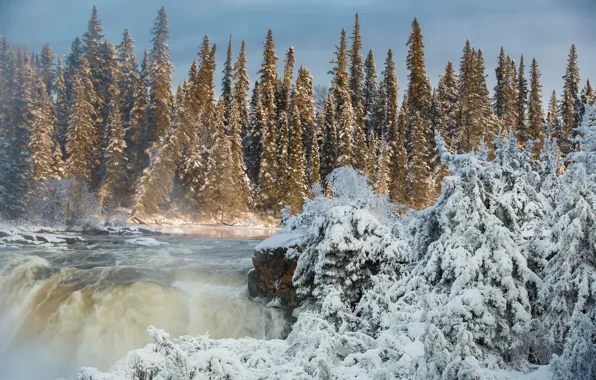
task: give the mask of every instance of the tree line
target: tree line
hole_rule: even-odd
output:
[[[423,34],[415,18],[407,44],[408,83],[401,103],[393,53],[389,48],[380,75],[372,49],[364,55],[358,13],[350,36],[342,29],[332,64],[330,90],[315,88],[310,70],[302,66],[296,70],[294,48],[286,49],[282,66],[278,59],[272,30],[267,32],[261,67],[252,87],[247,70],[247,53],[244,41],[235,61],[231,37],[228,45],[219,97],[215,97],[216,47],[206,35],[184,81],[174,93],[168,42],[170,35],[167,14],[162,6],[152,29],[152,47],[138,63],[132,36],[125,29],[120,45],[104,40],[102,23],[94,6],[86,33],[74,40],[63,62],[46,43],[38,55],[11,49],[5,37],[0,43],[0,215],[9,220],[26,216],[32,192],[42,190],[51,181],[73,177],[97,192],[102,207],[131,206],[134,216],[143,217],[173,206],[207,215],[234,216],[248,210],[278,214],[286,204],[293,213],[300,211],[311,186],[340,166],[351,166],[367,175],[377,192],[388,195],[392,201],[417,209],[432,205],[440,192],[440,182],[448,171],[440,162],[434,135],[439,132],[450,152],[467,152],[512,131],[521,147],[531,146],[537,156],[544,138],[555,138],[563,154],[576,150],[573,138],[583,116],[584,104],[595,105],[596,94],[588,79],[581,92],[576,47],[571,45],[561,98],[553,91],[546,114],[543,109],[541,75],[536,59],[532,60],[527,74],[523,55],[517,62],[502,49],[495,68],[496,84],[492,96],[487,84],[483,52],[466,41],[457,74],[453,63],[449,61],[435,89],[426,74]]]

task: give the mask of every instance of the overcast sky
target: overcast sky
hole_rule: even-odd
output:
[[[273,30],[280,61],[289,46],[295,46],[297,66],[304,65],[311,70],[316,84],[329,84],[331,61],[342,27],[351,32],[355,11],[360,13],[365,52],[373,48],[380,74],[387,49],[392,47],[396,61],[401,93],[406,86],[405,46],[414,16],[420,21],[425,40],[428,74],[434,86],[449,59],[458,64],[466,38],[471,40],[473,46],[484,51],[490,88],[494,86],[494,68],[501,45],[516,59],[523,53],[528,65],[532,57],[536,57],[543,74],[544,98],[554,89],[560,90],[570,44],[575,43],[578,49],[582,83],[590,76],[596,79],[596,0],[357,0],[170,0],[104,0],[96,1],[107,39],[119,44],[124,28],[129,28],[136,42],[139,56],[144,48],[150,48],[150,30],[157,11],[164,2],[168,13],[172,37],[170,41],[175,86],[183,80],[205,34],[218,45],[218,73],[224,60],[228,37],[233,35],[236,58],[241,39],[247,42],[250,75],[253,83],[261,60],[262,46],[268,27]],[[0,34],[7,36],[11,44],[39,51],[45,42],[49,42],[60,55],[66,55],[73,38],[84,33],[94,0],[0,0]]]

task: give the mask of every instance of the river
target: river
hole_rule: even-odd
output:
[[[105,370],[130,350],[141,347],[150,342],[145,333],[147,326],[152,325],[167,331],[173,336],[188,334],[195,335],[208,333],[213,338],[252,337],[262,339],[283,338],[289,331],[291,319],[287,312],[250,300],[247,295],[246,274],[252,266],[251,259],[254,247],[274,230],[255,231],[215,230],[185,231],[191,235],[147,237],[86,237],[93,243],[67,246],[0,248],[0,380],[18,380],[75,379],[78,367],[90,366]]]

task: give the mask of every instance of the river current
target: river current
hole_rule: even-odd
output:
[[[250,337],[261,339],[283,338],[290,330],[291,319],[285,311],[248,299],[245,276],[252,266],[253,247],[274,231],[234,231],[208,230],[203,232],[185,231],[191,235],[180,236],[136,237],[87,237],[88,243],[66,246],[0,248],[0,380],[32,380],[75,379],[77,370],[84,365],[106,370],[130,350],[142,347],[151,342],[144,332],[150,324],[167,331],[173,336],[208,334],[213,338],[229,338]]]

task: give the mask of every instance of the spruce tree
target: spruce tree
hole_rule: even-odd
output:
[[[409,204],[417,210],[428,205],[431,198],[429,191],[432,187],[429,163],[430,145],[428,140],[430,133],[431,126],[427,117],[428,115],[431,97],[431,88],[426,73],[423,38],[417,19],[413,19],[412,32],[407,43],[409,50],[407,60],[409,75],[407,115],[408,145],[408,168],[407,181]]]
[[[475,56],[475,52],[472,48],[469,40],[467,40],[463,50],[463,54],[460,63],[458,87],[459,108],[458,111],[458,123],[460,130],[460,137],[457,146],[457,153],[469,152],[471,148],[468,136],[468,132],[471,127],[472,119],[472,101],[474,94],[473,82],[475,66],[474,60]]]
[[[302,136],[303,154],[306,160],[306,166],[307,178],[319,177],[318,172],[316,175],[313,173],[313,162],[315,151],[318,151],[317,131],[315,116],[313,94],[312,76],[309,70],[302,66],[299,69],[293,99],[295,113],[292,113],[292,117],[298,117],[299,124],[302,129]],[[317,147],[312,146],[316,140]],[[294,148],[290,143],[290,149]],[[315,168],[314,170],[320,170],[320,168]],[[319,167],[320,163],[315,165]],[[316,152],[317,157],[319,152]],[[296,123],[291,125],[297,125]]]
[[[104,55],[102,50],[103,28],[102,22],[98,15],[97,7],[94,5],[92,11],[91,17],[88,21],[88,27],[83,36],[83,43],[82,48],[89,68],[91,81],[95,93],[94,102],[94,118],[95,128],[98,129],[97,133],[102,136],[103,132],[99,129],[105,124],[101,117],[105,117],[104,112],[106,102],[107,102],[103,75]]]
[[[528,83],[525,74],[524,56],[522,55],[520,59],[517,83],[518,88],[517,93],[517,105],[516,109],[517,117],[517,128],[516,126],[518,140],[522,147],[529,141],[529,135],[527,117],[526,110],[527,112],[528,98]]]
[[[596,93],[594,89],[591,84],[589,79],[587,79],[587,81],[581,93],[581,98],[582,104],[590,106],[594,106],[596,101]]]
[[[8,112],[4,121],[5,127],[2,131],[2,137],[0,145],[0,217],[10,220],[19,219],[26,215],[30,188],[30,165],[31,159],[28,147],[34,114],[32,113],[33,101],[34,74],[30,59],[24,51],[18,51],[15,57],[14,53],[8,53],[8,61],[4,70],[4,89],[13,96],[8,96]]]
[[[443,128],[442,137],[445,142],[446,146],[452,154],[456,150],[460,136],[459,127],[457,120],[458,110],[459,105],[458,100],[457,79],[452,62],[448,61],[446,68],[439,81],[438,88],[438,99],[441,109],[441,114],[444,127]]]
[[[573,95],[569,88],[564,87],[563,92],[563,96],[561,104],[559,108],[561,124],[557,138],[561,152],[565,154],[571,153],[574,149],[572,140],[575,116],[574,105],[575,104]]]
[[[378,149],[377,160],[376,165],[378,166],[375,180],[374,184],[374,188],[377,194],[390,194],[389,186],[391,182],[390,173],[391,170],[390,167],[391,164],[390,159],[392,149],[388,145],[384,140],[380,140],[378,144],[379,145]]]
[[[140,81],[138,63],[135,54],[134,40],[132,38],[128,29],[124,30],[122,42],[117,46],[118,54],[118,62],[120,74],[119,80],[120,96],[119,95],[120,111],[123,122],[127,131],[127,135],[126,139],[127,145],[132,145],[132,136],[138,133],[137,129],[140,125],[133,125],[134,116],[132,112],[135,106],[135,96],[141,84]]]
[[[227,49],[226,60],[225,60],[222,72],[221,95],[223,99],[224,105],[224,121],[227,129],[229,127],[230,119],[230,115],[232,111],[233,103],[234,99],[233,94],[233,69],[234,71],[233,62],[232,36],[230,36]]]
[[[323,136],[323,144],[321,148],[321,176],[324,180],[337,166],[338,148],[339,145],[335,119],[334,107],[331,93],[328,93],[325,109],[322,134]]]
[[[366,120],[363,97],[364,79],[365,75],[361,52],[362,48],[362,38],[360,32],[360,25],[358,13],[356,13],[354,26],[352,36],[352,46],[348,53],[350,60],[350,85],[351,101],[354,112],[354,131],[353,135],[354,143],[353,151],[354,159],[353,163],[355,168],[366,171],[367,167],[368,148],[366,140]]]
[[[108,105],[109,109],[106,124],[108,139],[103,159],[104,161],[104,168],[101,186],[99,193],[99,200],[101,205],[108,208],[112,208],[119,207],[125,195],[127,188],[127,169],[126,152],[127,148],[125,138],[125,127],[121,111],[119,82],[114,81],[111,85],[109,91],[110,95]]]
[[[250,182],[246,174],[246,168],[244,162],[243,152],[241,114],[238,109],[237,101],[233,101],[232,106],[229,123],[230,166],[230,175],[233,182],[233,187],[227,191],[232,191],[231,211],[235,213],[246,211],[248,201],[250,196]]]
[[[353,165],[354,158],[353,153],[353,148],[354,110],[351,103],[351,95],[349,86],[347,39],[345,30],[342,29],[340,43],[337,47],[336,58],[330,62],[336,65],[331,72],[333,74],[332,89],[334,100],[336,122],[336,126],[338,133],[338,151],[337,166]]]
[[[96,98],[101,98],[101,102],[95,102],[102,105],[99,111],[100,115],[96,120],[96,129],[97,139],[100,143],[100,150],[95,158],[96,164],[93,176],[93,188],[98,187],[104,176],[104,155],[110,140],[108,122],[108,117],[110,110],[110,104],[112,97],[111,90],[113,85],[119,86],[122,74],[120,70],[121,68],[118,63],[118,54],[114,45],[107,41],[101,44],[101,67],[99,71],[101,78],[98,89],[96,89]],[[119,115],[122,115],[120,110]]]
[[[541,74],[535,57],[532,61],[530,76],[530,89],[528,105],[528,139],[532,141],[539,141],[534,149],[535,157],[539,154],[545,135],[544,122],[544,115],[542,103],[542,94],[541,96],[542,86],[540,82]]]
[[[302,211],[302,206],[307,193],[306,163],[303,146],[303,132],[304,127],[300,115],[300,102],[294,101],[292,112],[292,126],[290,132],[290,142],[291,150],[289,160],[289,175],[287,185],[288,192],[287,197],[287,205],[289,205],[292,213],[298,213]]]
[[[507,75],[507,83],[506,112],[504,118],[505,125],[507,130],[510,128],[517,132],[518,118],[519,116],[517,111],[518,89],[518,83],[517,85],[518,78],[516,62],[508,56],[507,61],[508,70]]]
[[[546,133],[547,137],[554,138],[559,138],[561,129],[559,116],[557,96],[555,90],[553,90],[550,97],[546,119]]]
[[[72,99],[72,87],[75,80],[79,73],[79,70],[82,65],[83,61],[82,59],[84,55],[83,48],[83,44],[80,38],[76,37],[73,41],[70,48],[70,52],[66,60],[66,66],[64,74],[64,78],[66,90],[66,95],[69,107],[71,105]]]
[[[365,74],[361,52],[363,43],[362,42],[362,37],[360,33],[360,25],[358,12],[355,16],[355,22],[351,38],[352,40],[352,46],[348,53],[350,60],[350,86],[352,106],[358,118],[361,113],[364,113],[364,103],[363,94]]]
[[[573,44],[570,49],[566,72],[563,78],[564,82],[563,91],[563,97],[560,109],[560,114],[562,125],[562,134],[559,141],[561,150],[563,154],[568,153],[573,150],[573,144],[571,141],[575,134],[574,130],[580,125],[583,115],[583,107],[579,92],[579,86],[580,78],[579,67],[577,61],[578,57],[575,44]]]
[[[55,72],[53,66],[56,56],[50,45],[47,43],[43,45],[40,56],[41,70],[40,76],[46,88],[47,93],[51,96],[54,94],[54,90]]]
[[[258,181],[260,168],[261,150],[261,144],[262,132],[265,121],[265,117],[259,93],[260,83],[256,80],[251,100],[250,121],[249,129],[244,141],[245,153],[245,161],[247,168],[247,174],[254,188],[258,185]]]
[[[308,183],[312,188],[312,185],[316,184],[321,182],[321,165],[320,156],[319,139],[318,132],[315,125],[315,128],[311,136],[310,152],[309,153],[310,160],[309,173]]]
[[[56,122],[55,133],[62,152],[62,157],[66,159],[66,138],[68,126],[69,112],[69,107],[62,65],[62,61],[59,57],[58,59],[55,77],[55,92],[56,94],[55,107]]]
[[[148,52],[146,49],[141,64],[139,77],[134,95],[133,105],[129,115],[129,123],[126,135],[127,147],[127,155],[129,186],[131,193],[134,193],[138,181],[142,174],[142,171],[148,166],[149,162],[148,151],[147,121],[149,102],[148,90],[149,72]]]
[[[290,104],[290,99],[292,95],[294,89],[292,84],[294,73],[295,59],[294,48],[290,47],[286,53],[284,69],[282,82],[277,92],[276,109],[279,116],[283,113],[289,115],[291,111]]]
[[[507,58],[503,47],[501,47],[496,69],[495,68],[496,85],[494,88],[494,92],[493,105],[495,113],[498,118],[503,119],[507,112],[507,95],[508,84],[507,82],[509,77],[508,73],[509,69],[507,63]]]
[[[242,41],[241,48],[238,58],[234,66],[233,80],[235,81],[234,85],[233,94],[235,104],[238,114],[238,121],[240,124],[244,155],[246,156],[247,150],[247,138],[249,134],[250,127],[249,122],[249,115],[248,100],[250,88],[250,82],[248,76],[247,69],[246,46],[244,41]]]
[[[225,101],[220,97],[217,107],[216,127],[214,131],[214,144],[209,153],[206,171],[206,178],[200,192],[199,196],[201,207],[201,211],[207,215],[214,216],[220,216],[222,223],[224,220],[225,214],[233,211],[235,202],[234,189],[234,182],[232,169],[231,152],[229,141],[225,128]]]
[[[397,123],[398,123],[397,130],[398,134],[394,141],[392,141],[390,161],[389,186],[389,193],[392,201],[402,204],[407,204],[408,200],[408,154],[407,150],[408,144],[407,134],[408,122],[408,93],[405,92]]]
[[[171,120],[172,100],[172,66],[169,55],[169,46],[166,41],[170,36],[167,14],[163,6],[159,11],[151,32],[153,36],[153,46],[149,58],[149,88],[150,86],[148,113],[148,144],[152,144],[156,142],[165,135],[166,131],[170,125]]]
[[[367,138],[370,136],[371,132],[377,130],[374,124],[374,113],[377,96],[377,79],[375,59],[373,51],[369,50],[364,66],[365,76],[363,100],[363,106],[367,129]]]
[[[46,88],[44,78],[41,76],[35,80],[31,101],[28,108],[31,113],[32,119],[30,137],[28,147],[31,154],[31,174],[32,188],[35,188],[60,171],[60,169],[54,167],[55,135],[54,130],[55,120],[52,106],[52,102]]]
[[[289,186],[290,168],[289,155],[289,151],[288,149],[290,145],[289,137],[289,118],[285,112],[286,111],[282,111],[279,117],[277,135],[277,156],[276,160],[277,164],[277,183],[279,195],[279,204],[275,207],[281,210],[287,203],[292,190]],[[292,150],[297,149],[296,147],[292,147]],[[298,125],[299,129],[302,126]]]
[[[275,54],[275,43],[271,29],[269,29],[266,40],[264,44],[263,61],[260,70],[257,72],[260,74],[259,83],[259,96],[260,96],[266,123],[268,129],[270,128],[274,134],[276,119],[276,105],[275,101],[278,78],[277,73],[277,57]]]
[[[73,82],[71,103],[67,136],[66,149],[68,157],[66,163],[66,175],[72,177],[82,180],[88,184],[92,184],[92,177],[93,171],[96,166],[96,158],[99,154],[99,149],[96,131],[94,121],[94,115],[95,111],[94,104],[95,94],[91,78],[91,74],[86,58],[82,58],[82,64],[79,69],[79,73]]]
[[[259,83],[259,96],[262,108],[263,124],[260,131],[260,156],[258,182],[258,188],[261,207],[267,210],[271,210],[277,205],[278,195],[276,187],[277,183],[277,151],[276,146],[277,140],[276,131],[277,111],[275,102],[276,98],[278,77],[276,72],[277,68],[277,57],[275,54],[275,44],[272,32],[269,28],[266,40],[264,44],[263,61],[259,72],[260,76]]]
[[[277,178],[278,169],[275,125],[268,121],[268,116],[264,106],[261,111],[257,109],[259,116],[262,117],[263,123],[259,126],[260,132],[261,151],[259,168],[258,185],[258,190],[259,204],[264,210],[273,211],[280,211],[273,209],[277,206],[279,197],[278,188],[278,176]],[[269,108],[273,105],[269,103]],[[258,107],[260,102],[260,97],[259,99]]]

